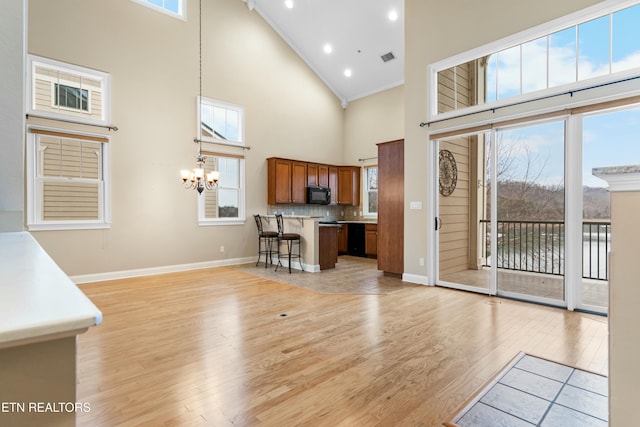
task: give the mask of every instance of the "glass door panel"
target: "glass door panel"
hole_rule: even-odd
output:
[[[606,188],[606,182],[592,175],[592,169],[599,167],[620,166],[640,163],[640,145],[637,140],[637,136],[640,132],[640,105],[625,109],[590,115],[583,117],[582,208],[582,272],[581,287],[579,291],[578,308],[602,312],[606,312],[608,306],[609,288],[609,252],[611,248],[610,204],[610,195]]]
[[[495,145],[496,219],[492,226],[495,230],[495,253],[490,257],[497,271],[497,292],[501,295],[564,306],[565,296],[564,270],[565,266],[565,246],[564,241],[565,201],[564,170],[565,122],[561,121],[496,131]]]
[[[486,162],[489,133],[455,137],[439,141],[438,154],[439,164],[438,226],[439,268],[438,284],[445,286],[486,293],[491,291],[491,273],[486,260],[489,228],[486,214],[487,210],[486,174],[488,169]]]

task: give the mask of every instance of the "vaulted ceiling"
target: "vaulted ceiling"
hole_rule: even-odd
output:
[[[402,84],[404,79],[404,0],[244,0],[250,9],[255,9],[311,68],[337,96],[345,108],[349,102]]]

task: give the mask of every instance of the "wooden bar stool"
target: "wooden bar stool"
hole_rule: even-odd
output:
[[[282,266],[280,257],[281,253],[280,249],[282,242],[285,242],[287,246],[287,253],[281,255],[286,255],[288,258],[289,273],[291,274],[291,262],[292,258],[297,259],[300,264],[301,271],[304,271],[301,261],[301,257],[300,246],[301,238],[300,234],[294,233],[285,233],[284,231],[283,218],[281,214],[275,214],[278,227],[278,262],[275,269],[277,272],[278,266]],[[292,253],[293,247],[297,243],[298,253]]]
[[[254,217],[258,231],[258,259],[256,263],[257,267],[260,261],[261,255],[265,254],[265,268],[267,268],[268,261],[272,266],[273,264],[272,258],[273,248],[272,244],[275,242],[279,244],[279,233],[275,231],[266,231],[263,229],[262,218],[259,214],[255,214]],[[279,245],[278,248],[279,251]]]

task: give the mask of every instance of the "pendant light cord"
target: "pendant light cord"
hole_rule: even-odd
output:
[[[201,110],[197,113],[200,115],[202,110],[202,0],[199,0],[199,95],[198,108]],[[202,155],[202,141],[199,137],[199,157],[203,156]],[[202,127],[202,123],[197,123],[200,128]]]

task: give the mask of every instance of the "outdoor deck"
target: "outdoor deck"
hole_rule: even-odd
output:
[[[561,301],[565,300],[564,291],[564,277],[550,274],[498,269],[498,291],[546,298]],[[488,290],[490,285],[490,270],[487,266],[479,270],[469,270],[441,275],[440,281],[471,286]],[[608,307],[608,280],[583,279],[583,303],[603,307]]]

